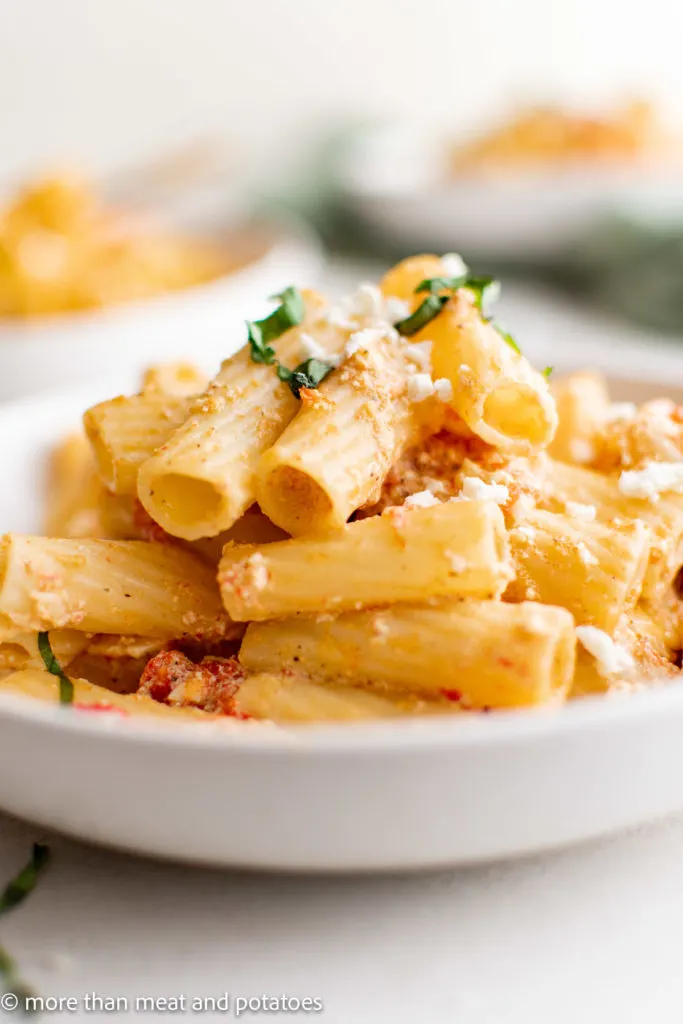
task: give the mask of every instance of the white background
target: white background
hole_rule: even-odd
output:
[[[240,150],[257,151],[273,169],[290,160],[302,142],[301,129],[313,132],[342,116],[400,112],[468,127],[521,96],[604,101],[630,93],[647,92],[679,109],[683,87],[680,41],[683,34],[683,5],[673,0],[497,0],[115,0],[0,0],[0,173],[16,173],[65,156],[99,168],[134,158],[200,126],[220,127]]]

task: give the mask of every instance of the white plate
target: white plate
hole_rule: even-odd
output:
[[[680,171],[675,168],[610,170],[593,168],[483,177],[464,177],[449,181],[444,170],[446,139],[433,131],[404,126],[383,128],[361,138],[350,152],[342,165],[340,181],[344,201],[366,229],[405,251],[459,251],[469,258],[536,260],[565,253],[568,247],[579,242],[602,215],[618,209],[665,212],[668,217],[683,212],[683,192]]]
[[[323,265],[321,248],[315,235],[297,221],[271,226],[272,242],[262,256],[237,271],[210,282],[143,301],[127,303],[107,309],[52,316],[24,322],[0,319],[0,400],[73,387],[104,376],[110,369],[138,371],[154,362],[190,358],[212,371],[227,354],[226,338],[235,338],[247,319],[257,319],[267,308],[267,297],[289,285],[305,286],[315,281]]]
[[[683,808],[683,684],[675,684],[635,695],[588,699],[557,710],[282,730],[264,725],[228,722],[226,726],[134,722],[6,696],[0,700],[0,806],[15,814],[90,841],[169,858],[220,865],[293,870],[387,870],[470,863],[556,847],[631,826]],[[113,388],[111,384],[69,396],[19,402],[0,410],[1,466],[0,528],[31,531],[39,528],[43,458],[52,440],[75,425],[85,404]],[[629,392],[636,401],[667,389],[633,384]]]

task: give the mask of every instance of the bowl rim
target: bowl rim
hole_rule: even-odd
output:
[[[59,332],[88,332],[104,324],[114,324],[150,316],[163,310],[164,314],[211,301],[226,291],[245,288],[254,277],[293,254],[305,253],[318,264],[323,260],[323,250],[321,241],[312,227],[293,215],[278,214],[272,217],[254,220],[253,224],[245,223],[240,230],[263,231],[265,244],[255,258],[209,280],[142,298],[131,299],[100,307],[22,317],[0,316],[0,345],[20,344]]]

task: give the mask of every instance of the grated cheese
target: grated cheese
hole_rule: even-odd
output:
[[[434,383],[434,392],[439,400],[445,403],[450,401],[453,397],[453,388],[449,379],[445,378],[438,378]]]
[[[416,364],[421,370],[426,371],[430,368],[432,341],[421,341],[423,342],[410,343],[405,346],[405,353],[408,359]]]
[[[577,638],[583,646],[594,658],[601,675],[608,677],[627,672],[635,667],[634,659],[628,651],[616,644],[608,634],[596,627],[590,626],[578,626],[575,631]]]
[[[408,496],[404,502],[404,506],[409,507],[431,507],[442,503],[428,490],[424,490]]]
[[[417,403],[425,400],[434,394],[434,382],[428,373],[417,373],[408,379],[407,392],[410,401]]]
[[[342,355],[328,353],[312,336],[306,333],[302,333],[300,339],[302,348],[308,357],[320,360],[335,368],[339,366],[342,359]]]
[[[492,501],[500,505],[506,504],[509,500],[509,491],[507,487],[501,484],[493,483],[489,484],[477,477],[466,477],[462,482],[461,490],[458,499],[463,500],[486,501]]]
[[[445,253],[441,258],[443,268],[446,275],[450,277],[459,277],[468,273],[468,268],[461,256],[457,253]]]
[[[565,508],[566,514],[572,518],[587,522],[596,520],[597,511],[596,507],[588,504],[570,501],[565,501]]]
[[[651,501],[657,501],[661,493],[668,492],[683,492],[683,462],[649,462],[641,470],[628,470],[621,473],[618,485],[619,491],[627,497],[647,499]]]

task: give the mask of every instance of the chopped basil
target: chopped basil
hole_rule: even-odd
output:
[[[40,654],[48,672],[58,677],[59,681],[59,699],[61,704],[69,704],[73,702],[74,692],[73,683],[64,672],[52,650],[47,632],[40,632],[38,635],[38,645]]]
[[[49,860],[49,847],[44,844],[34,844],[30,861],[14,879],[9,882],[0,896],[0,916],[20,904],[34,889],[40,874]],[[27,999],[34,994],[21,978],[14,960],[4,948],[0,947],[0,977],[5,993],[16,996],[18,1001],[17,1006],[27,1012]]]
[[[476,306],[485,319],[490,319],[490,310],[489,305],[496,301],[500,293],[500,283],[494,278],[490,276],[485,276],[481,277],[468,277],[465,286],[474,293]]]
[[[448,301],[449,296],[442,296],[430,294],[410,316],[394,324],[395,329],[403,336],[410,336],[418,332],[438,316]]]
[[[547,379],[549,379],[554,369],[552,366],[546,366],[542,372],[544,377]]]
[[[300,398],[300,392],[302,388],[316,389],[334,367],[316,358],[309,358],[292,371],[278,363],[277,373],[279,378],[288,383],[295,397]]]
[[[45,844],[33,843],[31,860],[14,879],[9,882],[0,896],[0,916],[22,902],[35,887],[39,875],[48,862],[50,854],[49,847]]]
[[[251,350],[251,359],[256,363],[271,365],[275,362],[275,352],[270,343],[276,340],[290,329],[300,324],[303,320],[305,313],[304,299],[295,287],[288,287],[283,292],[271,297],[282,300],[281,304],[268,316],[258,321],[247,321],[248,335],[248,340]]]
[[[444,291],[449,291],[453,292],[462,287],[466,287],[469,278],[467,274],[456,277],[439,277],[424,279],[415,289],[415,293],[428,292],[433,295],[437,295]]]
[[[414,293],[429,292],[428,296],[409,317],[394,324],[397,331],[406,337],[416,333],[437,317],[448,301],[452,294],[460,288],[467,288],[474,293],[474,303],[486,322],[491,320],[488,306],[495,301],[500,293],[500,282],[494,277],[474,277],[469,274],[463,274],[459,277],[427,277],[417,285]],[[521,349],[511,334],[497,324],[493,324],[503,340],[521,356]]]

